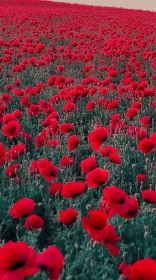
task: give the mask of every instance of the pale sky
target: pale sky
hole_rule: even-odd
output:
[[[156,0],[53,0],[56,2],[62,2],[69,3],[67,2],[74,3],[83,4],[92,5],[109,6],[109,7],[113,6],[116,7],[120,7],[132,9],[136,9],[147,10],[156,11]]]

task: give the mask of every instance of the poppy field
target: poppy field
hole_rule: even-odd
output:
[[[26,279],[47,280],[115,280],[119,279],[138,280],[156,280],[156,103],[156,12],[50,2],[50,1],[0,0],[0,280],[19,280]]]

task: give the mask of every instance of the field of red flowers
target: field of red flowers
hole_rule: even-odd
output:
[[[0,0],[0,7],[0,280],[19,280],[26,279],[47,280],[115,280],[119,279],[138,280],[156,280],[156,124],[156,13],[114,8],[106,8],[41,1],[10,1]]]

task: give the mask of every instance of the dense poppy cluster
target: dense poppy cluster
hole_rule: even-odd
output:
[[[57,279],[59,276],[64,263],[64,258],[60,251],[59,251],[57,247],[53,246],[49,246],[46,250],[37,255],[34,249],[28,246],[27,242],[14,242],[10,241],[0,248],[0,275],[1,279],[23,279],[23,277],[30,276],[36,273],[41,269],[48,271],[50,274],[50,279]]]
[[[154,249],[156,245],[155,232],[156,191],[155,186],[156,158],[156,127],[155,123],[156,113],[156,14],[152,12],[110,8],[101,8],[74,4],[56,3],[52,1],[0,0],[0,154],[1,193],[0,234],[0,280],[21,280],[26,277],[37,279],[74,279],[75,275],[84,279],[117,279],[121,276],[129,280],[156,280],[156,253]]]

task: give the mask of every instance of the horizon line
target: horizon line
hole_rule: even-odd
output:
[[[156,12],[156,0],[155,3],[155,7],[150,7],[152,8],[148,7],[149,8],[145,7],[138,7],[138,5],[135,9],[135,7],[131,7],[127,6],[129,7],[123,5],[121,6],[113,6],[116,4],[112,3],[114,4],[104,3],[102,3],[101,4],[101,0],[99,0],[96,2],[100,1],[100,3],[94,4],[96,3],[91,3],[90,4],[91,0],[70,0],[72,1],[68,0],[41,0],[43,1],[47,1],[59,3],[73,4],[89,6],[98,7],[104,7],[117,8],[121,9],[136,10],[141,11]],[[131,1],[131,2],[130,2],[126,4],[132,3],[132,2],[132,0]],[[104,2],[104,0],[102,0],[102,2]],[[77,2],[80,1],[82,2]]]

